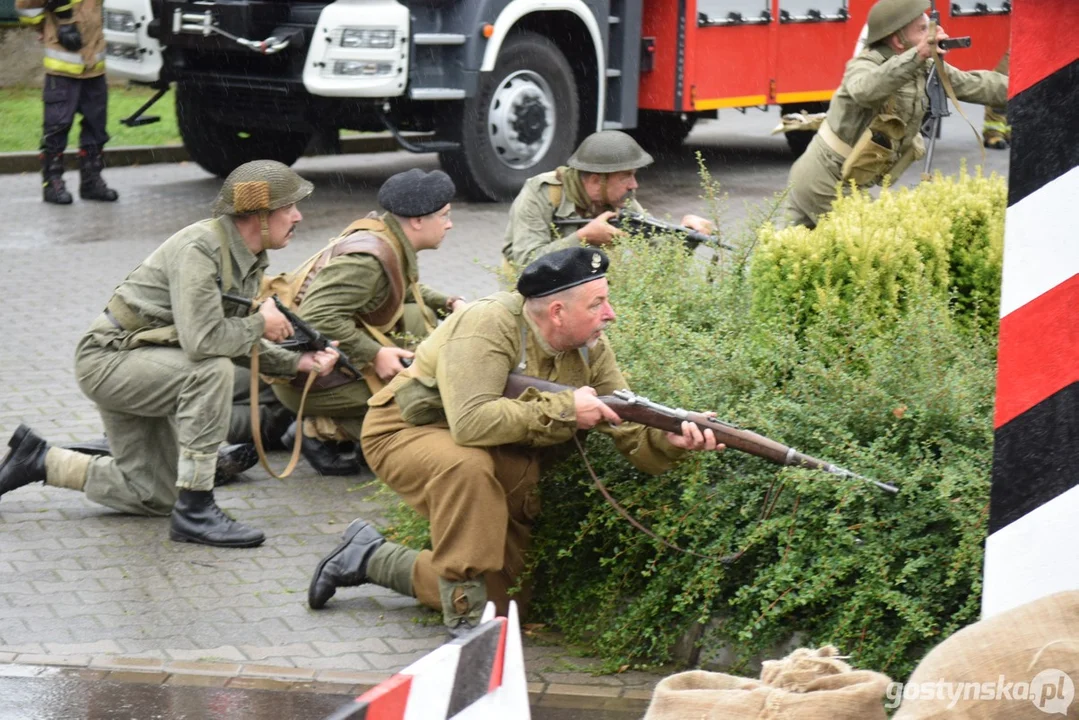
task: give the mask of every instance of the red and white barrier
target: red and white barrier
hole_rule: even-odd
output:
[[[465,636],[443,645],[326,718],[333,720],[528,720],[530,716],[524,661],[517,606],[511,601],[508,617],[495,617],[494,604],[488,603],[480,625]]]

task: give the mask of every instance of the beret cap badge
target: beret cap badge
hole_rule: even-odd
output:
[[[518,280],[517,289],[526,298],[535,298],[547,296],[567,289],[605,277],[609,262],[607,256],[601,251],[589,248],[575,247],[561,250],[541,256],[524,268]]]

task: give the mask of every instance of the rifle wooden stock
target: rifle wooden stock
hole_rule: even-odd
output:
[[[623,421],[628,421],[674,433],[681,433],[681,423],[688,420],[700,428],[712,430],[718,442],[730,448],[762,458],[781,466],[793,466],[822,471],[838,476],[857,478],[869,482],[886,491],[896,493],[898,488],[863,477],[843,468],[800,452],[788,446],[754,432],[738,428],[700,413],[666,407],[626,390],[621,390],[612,395],[599,396],[599,400],[616,412]],[[542,392],[557,393],[576,388],[517,373],[510,373],[503,394],[506,398],[517,399],[529,386]]]

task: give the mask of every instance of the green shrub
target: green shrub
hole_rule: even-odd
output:
[[[758,315],[788,317],[802,328],[811,318],[859,309],[886,322],[907,311],[910,297],[928,293],[942,299],[951,298],[957,319],[963,324],[995,330],[998,313],[1006,184],[1000,177],[969,176],[964,169],[958,177],[938,177],[913,189],[883,189],[878,201],[862,190],[840,198],[814,231],[801,227],[778,230],[767,224],[760,231],[759,246],[752,260],[753,308]]]

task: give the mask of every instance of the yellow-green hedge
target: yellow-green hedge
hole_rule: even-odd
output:
[[[882,189],[878,200],[863,191],[838,198],[832,212],[822,217],[816,230],[794,227],[778,230],[766,223],[758,233],[759,244],[751,264],[754,312],[759,316],[784,317],[802,327],[815,316],[863,311],[866,317],[878,317],[885,321],[905,312],[912,289],[923,284],[931,295],[950,300],[958,318],[965,323],[994,329],[998,313],[1006,186],[1003,178],[968,174],[964,169],[957,178],[937,175],[933,182],[921,184],[913,189]]]

